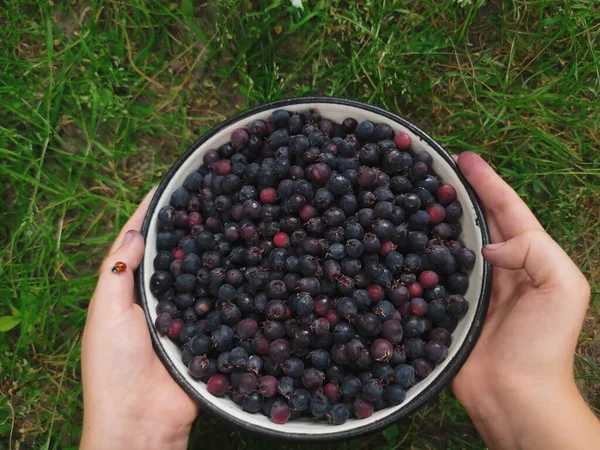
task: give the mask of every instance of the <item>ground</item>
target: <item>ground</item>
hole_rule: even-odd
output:
[[[529,204],[551,235],[564,246],[592,283],[592,302],[575,357],[579,387],[596,414],[600,409],[600,346],[597,333],[600,159],[600,4],[591,0],[472,0],[425,0],[305,1],[303,10],[284,0],[148,1],[93,0],[83,1],[11,0],[0,11],[0,215],[0,449],[76,449],[81,429],[80,340],[98,262],[137,203],[191,142],[221,120],[241,110],[271,100],[302,95],[321,95],[351,98],[384,107],[418,124],[454,153],[470,149],[483,155]],[[318,448],[373,449],[444,449],[485,448],[464,410],[447,390],[434,402],[385,432],[342,444],[323,445]],[[304,446],[270,443],[231,429],[203,413],[194,428],[190,448],[300,448]]]

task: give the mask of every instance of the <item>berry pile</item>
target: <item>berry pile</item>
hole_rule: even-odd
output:
[[[395,135],[389,124],[346,119],[340,124],[320,118],[316,110],[306,110],[296,114],[277,109],[267,121],[256,120],[233,132],[229,142],[204,154],[204,165],[185,179],[184,186],[174,191],[169,204],[158,211],[157,253],[150,283],[151,291],[158,299],[156,329],[182,346],[182,359],[192,377],[205,382],[211,395],[229,397],[249,413],[261,412],[279,424],[304,415],[326,419],[332,424],[343,424],[349,417],[366,418],[379,409],[403,403],[407,389],[424,378],[446,357],[458,320],[467,312],[468,304],[464,297],[470,280],[465,272],[473,267],[476,255],[459,242],[461,209],[453,186],[442,184],[432,169],[432,157],[426,152],[410,153],[410,137],[405,132]]]

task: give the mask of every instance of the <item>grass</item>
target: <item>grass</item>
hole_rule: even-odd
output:
[[[575,259],[593,284],[592,304],[575,361],[581,390],[597,413],[600,408],[599,380],[600,346],[596,337],[599,272],[597,262],[600,176],[600,21],[600,4],[591,0],[526,0],[461,2],[425,0],[305,1],[302,11],[287,1],[218,0],[210,3],[188,0],[179,2],[100,0],[61,2],[9,0],[0,13],[0,177],[3,192],[0,208],[0,448],[76,449],[81,430],[80,338],[99,260],[139,200],[196,137],[234,112],[277,98],[312,94],[353,98],[385,107],[418,124],[454,152],[473,149],[486,157],[524,198],[550,232]],[[347,449],[472,449],[485,447],[464,411],[448,390],[430,405],[385,432],[334,446]],[[269,443],[231,429],[204,414],[193,431],[190,448],[300,448],[304,446]]]

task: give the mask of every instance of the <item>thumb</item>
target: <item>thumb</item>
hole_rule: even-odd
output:
[[[121,246],[117,248],[107,256],[102,265],[96,291],[94,295],[94,302],[106,305],[111,305],[118,308],[129,306],[134,303],[135,299],[134,286],[134,272],[138,267],[143,257],[144,251],[144,239],[138,230],[130,230],[125,233]],[[125,263],[125,270],[121,272],[113,272],[113,267],[118,262]]]
[[[582,285],[581,279],[587,286],[587,282],[577,267],[559,245],[544,231],[540,229],[529,229],[504,242],[487,245],[482,250],[483,257],[493,265],[500,268],[512,270],[524,269],[536,287],[559,285],[563,287],[580,289]]]

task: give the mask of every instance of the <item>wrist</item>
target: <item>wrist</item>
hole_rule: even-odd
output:
[[[87,450],[135,450],[139,449],[148,450],[158,449],[165,450],[183,450],[187,449],[188,442],[191,426],[175,426],[170,424],[161,417],[153,418],[131,416],[105,415],[99,416],[84,412],[84,420],[80,450]]]
[[[485,395],[481,395],[464,405],[469,415],[485,441],[491,449],[505,449],[528,448],[540,441],[540,436],[546,433],[550,434],[549,423],[554,420],[565,425],[566,415],[579,413],[570,409],[571,405],[579,405],[582,401],[573,379],[567,379],[532,383],[510,384],[490,389]]]

